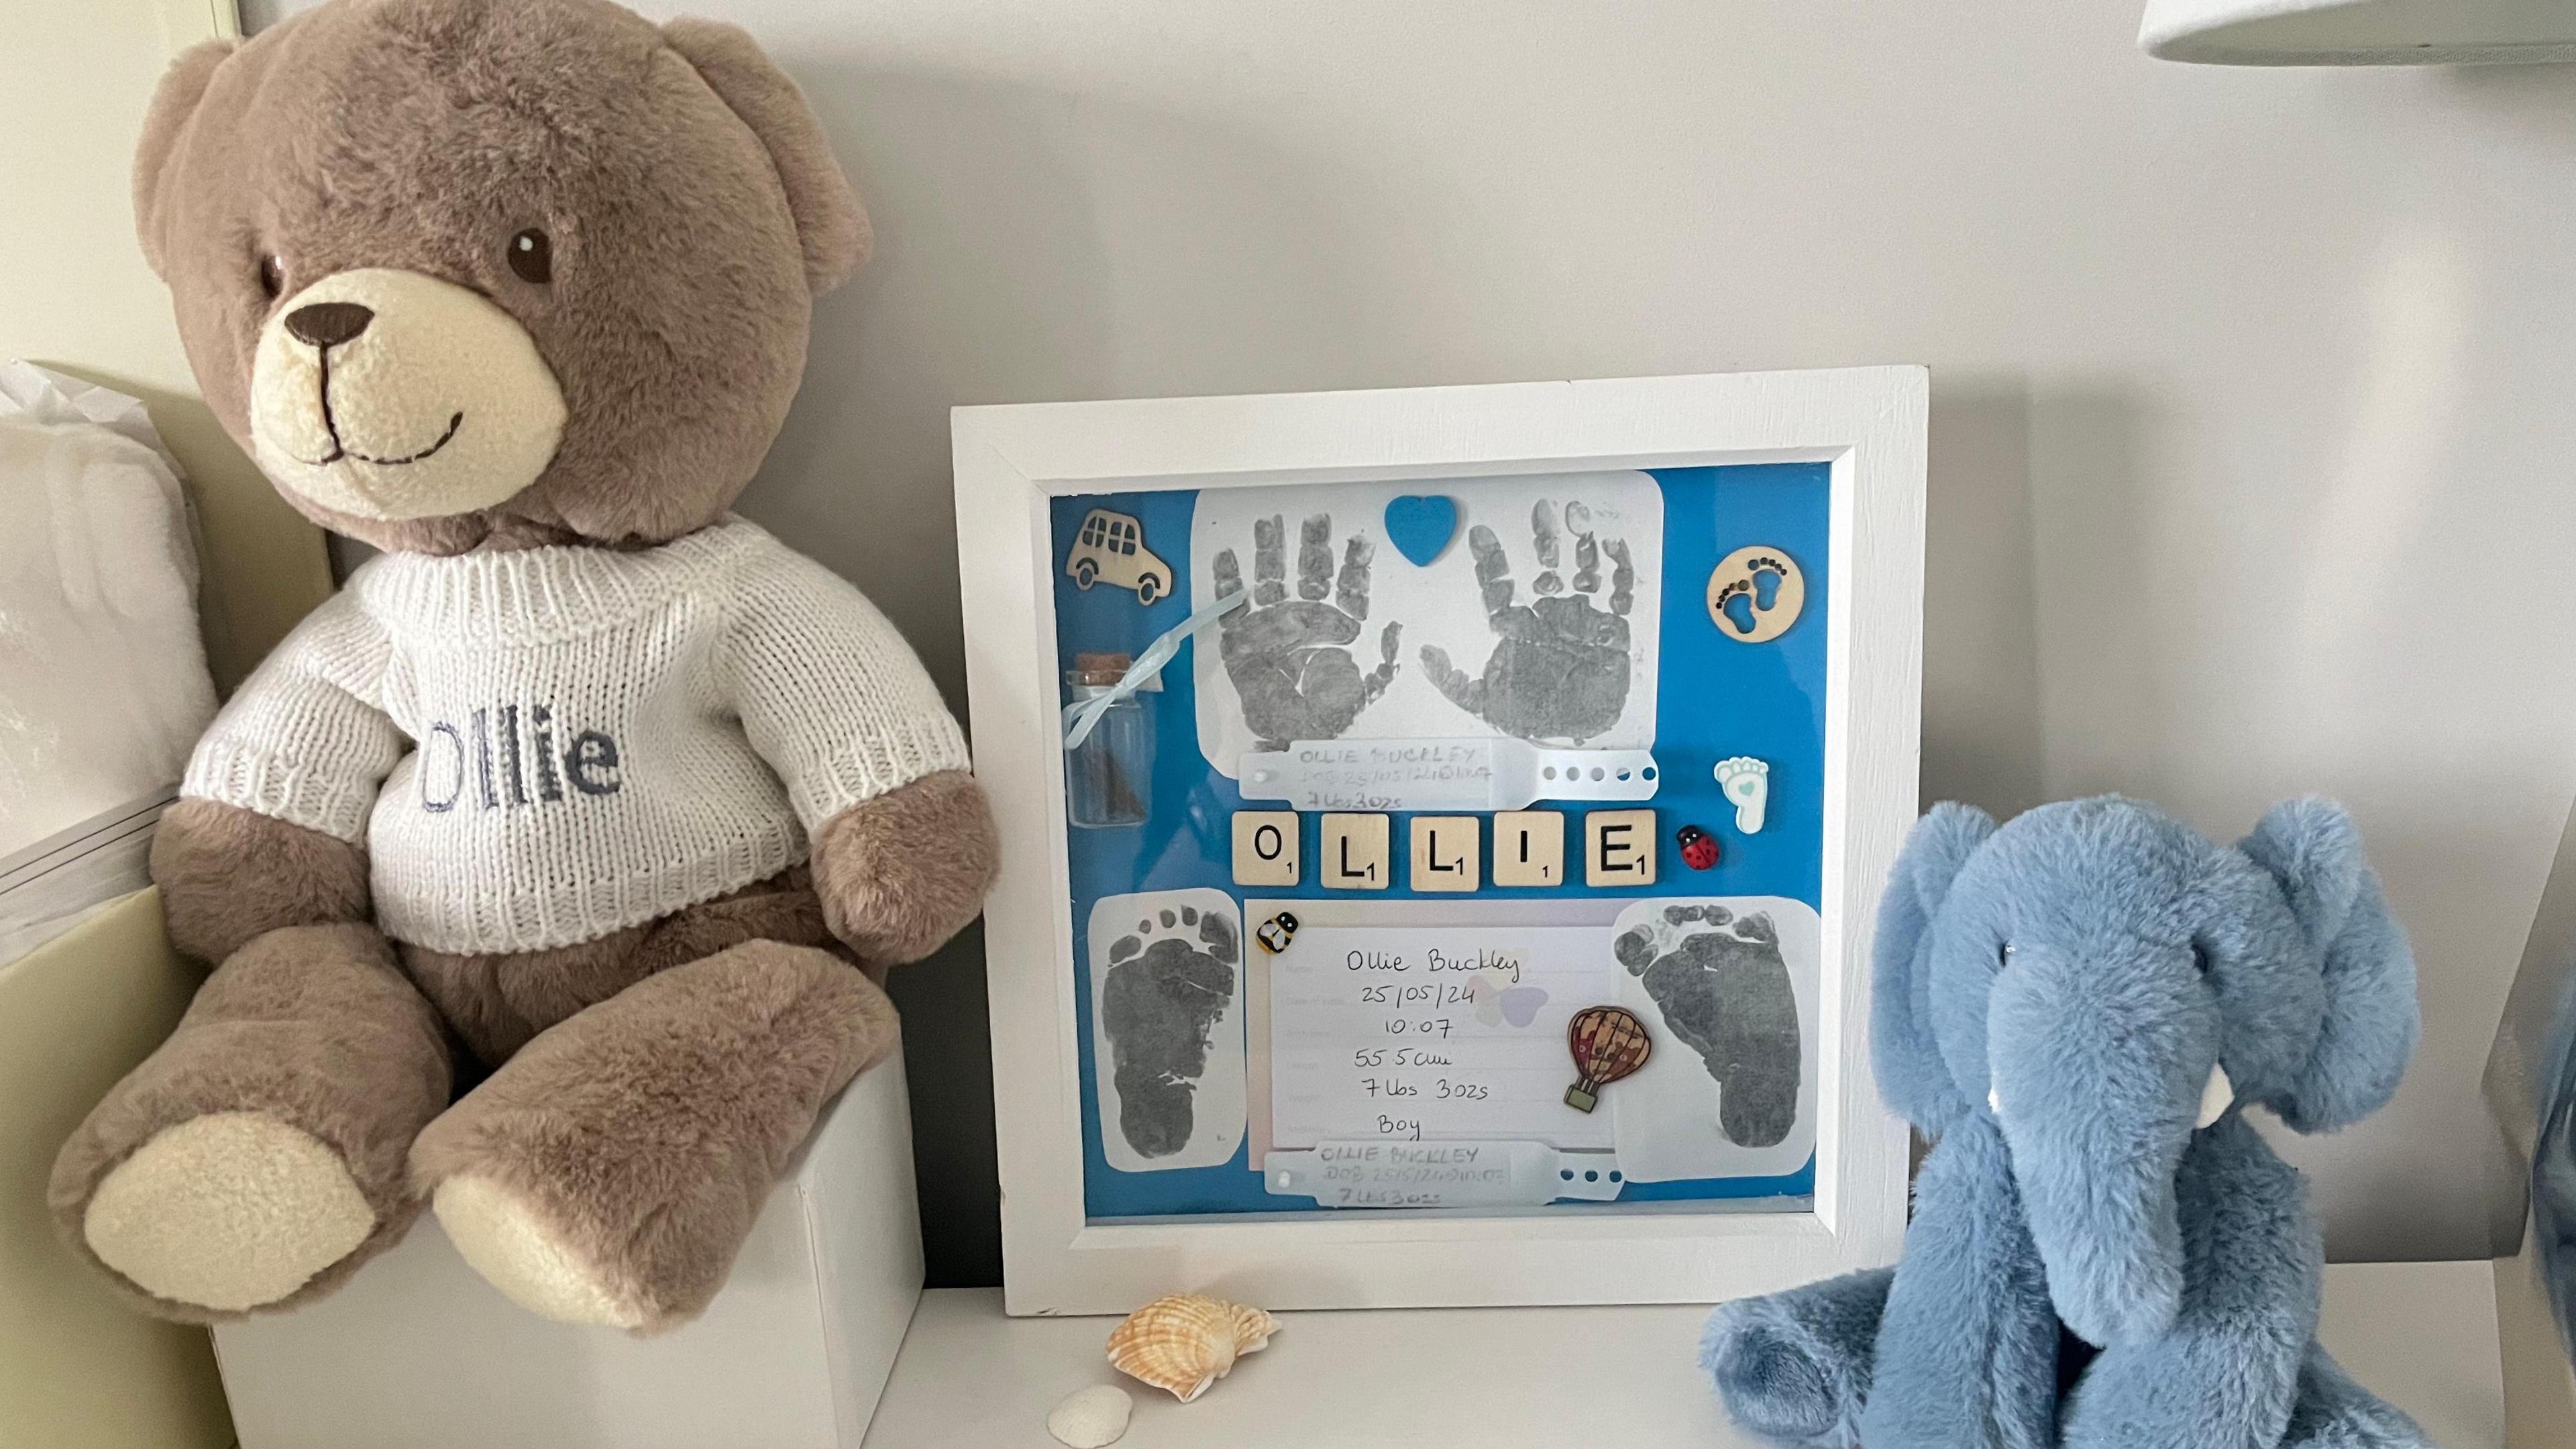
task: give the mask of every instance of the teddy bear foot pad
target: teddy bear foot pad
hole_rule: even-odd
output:
[[[336,1152],[306,1132],[260,1112],[221,1112],[195,1118],[162,1131],[102,1180],[83,1217],[83,1236],[99,1259],[151,1295],[220,1312],[245,1311],[279,1301],[361,1246],[376,1228],[376,1214]]]
[[[634,1330],[652,1320],[650,1309],[615,1290],[605,1274],[548,1224],[534,1206],[489,1179],[468,1174],[443,1182],[433,1198],[433,1212],[466,1263],[513,1301],[535,1313],[561,1322]]]

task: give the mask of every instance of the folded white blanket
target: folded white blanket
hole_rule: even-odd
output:
[[[177,469],[136,399],[21,362],[0,367],[0,858],[130,803],[160,797],[181,776],[190,750],[216,708],[198,627],[196,557]]]

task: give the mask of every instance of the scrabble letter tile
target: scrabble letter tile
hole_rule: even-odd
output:
[[[1411,822],[1411,889],[1426,892],[1473,892],[1480,884],[1481,835],[1479,818],[1472,816],[1415,816]]]
[[[1295,811],[1240,811],[1232,815],[1233,883],[1250,886],[1293,886],[1300,882],[1300,822]]]
[[[1327,813],[1321,817],[1319,882],[1324,888],[1344,890],[1386,890],[1391,883],[1390,817],[1383,814]]]
[[[1493,884],[1506,887],[1553,887],[1563,885],[1564,815],[1558,811],[1535,810],[1500,812],[1495,817]]]
[[[1656,879],[1656,815],[1652,809],[1592,811],[1585,816],[1587,844],[1587,885],[1595,888],[1653,885]]]

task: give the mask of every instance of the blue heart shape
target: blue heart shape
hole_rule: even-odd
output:
[[[1427,566],[1444,552],[1456,535],[1459,513],[1455,500],[1445,496],[1407,495],[1392,499],[1384,510],[1384,526],[1387,537],[1401,555],[1416,566]]]

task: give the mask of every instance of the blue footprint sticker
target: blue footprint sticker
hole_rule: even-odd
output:
[[[1795,623],[1803,608],[1805,588],[1802,572],[1786,552],[1763,545],[1736,550],[1715,568],[1708,587],[1708,608],[1722,635],[1741,643],[1763,643],[1777,637]]]

